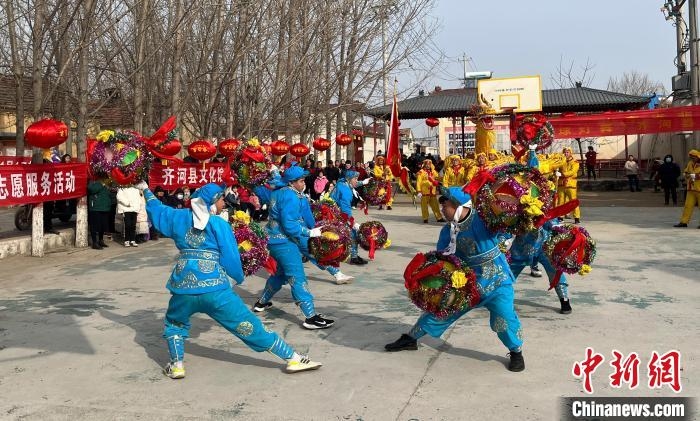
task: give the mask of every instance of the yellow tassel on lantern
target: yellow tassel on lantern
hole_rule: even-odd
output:
[[[391,240],[389,239],[388,238],[383,246],[384,250],[385,249],[389,248],[391,244]]]
[[[111,130],[102,130],[96,137],[97,140],[101,142],[107,142],[113,135],[114,137],[115,132]]]
[[[584,263],[578,273],[581,275],[585,275],[591,272],[592,269],[590,265],[585,264]]]
[[[245,212],[239,210],[233,215],[233,219],[237,221],[241,222],[247,225],[249,224],[251,219],[249,215]]]
[[[456,288],[460,288],[464,287],[467,283],[467,279],[463,271],[456,271],[452,273],[451,278],[451,282],[453,287]]]
[[[238,248],[244,252],[248,252],[249,251],[253,248],[253,244],[248,240],[246,240],[240,243],[239,242]]]
[[[328,240],[335,241],[339,240],[339,235],[333,232],[327,231],[325,232],[323,232],[322,235],[323,238]]]
[[[248,145],[251,146],[256,147],[260,146],[259,140],[257,138],[253,138],[248,141]]]
[[[521,197],[519,202],[524,205],[524,211],[527,215],[532,216],[539,216],[543,215],[541,208],[543,204],[540,200],[528,194]]]

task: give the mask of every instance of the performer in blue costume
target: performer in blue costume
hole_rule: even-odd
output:
[[[552,227],[556,219],[546,222],[541,228],[515,237],[510,248],[511,260],[509,265],[516,279],[526,266],[530,265],[532,261],[538,261],[542,265],[551,284],[556,274],[556,270],[543,250],[543,244],[550,237]],[[561,307],[560,314],[570,314],[572,310],[569,299],[568,292],[568,285],[566,277],[563,273],[558,283],[554,288],[559,298]]]
[[[351,258],[348,264],[361,265],[366,265],[368,261],[358,256],[357,233],[359,228],[359,224],[355,222],[352,213],[353,190],[358,185],[367,185],[371,179],[369,178],[362,182],[358,182],[359,173],[353,170],[349,170],[344,173],[344,178],[339,179],[334,189],[330,194],[331,198],[335,201],[346,218],[351,230],[351,237],[352,241],[351,250]]]
[[[308,329],[321,329],[331,327],[334,321],[316,313],[312,294],[308,290],[307,281],[302,261],[302,250],[308,250],[308,240],[312,237],[317,237],[321,235],[321,228],[308,229],[303,218],[303,211],[306,198],[303,193],[305,186],[304,179],[309,173],[296,165],[292,165],[281,175],[281,181],[285,185],[273,191],[270,198],[269,212],[269,220],[266,228],[268,235],[268,248],[272,256],[277,262],[277,272],[268,278],[265,288],[260,298],[253,306],[253,311],[260,312],[272,305],[271,300],[284,284],[289,284],[291,288],[293,297],[300,307],[305,319],[302,325]]]
[[[224,190],[216,184],[208,184],[202,187],[192,196],[191,209],[176,209],[163,205],[148,188],[147,184],[142,182],[137,187],[145,192],[147,213],[155,228],[165,236],[172,238],[181,253],[166,285],[171,295],[165,318],[164,337],[167,342],[171,360],[164,370],[166,375],[174,379],[184,378],[184,341],[189,337],[190,317],[196,313],[206,313],[256,352],[267,351],[287,361],[286,371],[291,373],[320,368],[321,364],[298,354],[276,333],[268,330],[248,308],[233,290],[231,282],[242,283],[244,278],[236,241],[230,226],[223,218],[210,216],[220,213],[224,207],[223,194]]]
[[[340,285],[349,283],[355,278],[345,274],[344,275],[338,267],[320,265],[310,254],[308,247],[305,248],[300,248],[303,255],[306,256],[309,261],[321,270],[329,273],[334,276],[336,284]],[[308,196],[304,194],[304,201],[302,211],[302,217],[307,228],[311,229],[315,227],[316,223],[311,207]]]
[[[446,254],[455,254],[467,264],[476,274],[481,300],[477,307],[486,307],[490,313],[490,326],[510,352],[510,362],[507,369],[518,372],[524,370],[525,366],[521,348],[523,343],[521,325],[514,308],[513,277],[505,257],[499,248],[497,236],[489,232],[483,222],[473,209],[471,197],[459,187],[452,187],[447,190],[447,195],[440,198],[441,210],[445,219],[452,222],[441,229],[436,249]],[[424,312],[408,334],[404,334],[396,341],[385,346],[386,351],[417,350],[417,340],[426,334],[439,338],[455,321],[473,308],[468,308],[441,320],[430,313]]]

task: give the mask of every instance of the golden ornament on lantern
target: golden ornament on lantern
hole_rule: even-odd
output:
[[[232,157],[236,151],[242,143],[240,140],[233,138],[229,138],[220,142],[218,148],[220,153],[226,157]]]
[[[207,140],[202,139],[194,142],[189,145],[187,149],[189,156],[200,161],[203,161],[211,158],[216,155],[217,149],[214,144]]]
[[[324,151],[330,148],[331,144],[332,143],[328,140],[322,137],[319,137],[314,140],[312,146],[313,144],[314,150],[315,149],[319,151]]]
[[[292,145],[289,151],[291,154],[298,158],[300,158],[309,154],[310,150],[310,148],[306,145],[302,143],[297,143],[293,145]]]
[[[337,135],[335,139],[337,145],[346,146],[352,143],[352,137],[346,133],[342,133]]]
[[[25,138],[28,144],[34,147],[48,149],[58,145],[66,141],[68,137],[68,127],[62,121],[50,119],[44,119],[33,123],[25,130]]]
[[[286,155],[289,151],[290,147],[289,144],[284,141],[280,140],[276,141],[271,144],[271,153],[276,156],[281,156]]]

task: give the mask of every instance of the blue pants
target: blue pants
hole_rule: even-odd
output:
[[[551,282],[556,273],[556,269],[554,268],[546,254],[541,252],[533,257],[533,261],[541,263],[547,274],[547,279]],[[566,277],[563,273],[558,284],[554,289],[560,299],[568,300],[568,285]],[[520,262],[511,262],[509,266],[513,274],[516,279],[522,271],[528,265]]]
[[[277,272],[268,278],[264,289],[262,295],[259,300],[260,303],[268,303],[276,293],[280,290],[283,285],[288,283],[291,288],[291,292],[294,299],[299,305],[303,314],[307,318],[313,317],[316,313],[314,307],[313,296],[309,291],[302,261],[302,255],[297,245],[288,241],[281,244],[268,244],[268,248],[270,253],[277,262]]]
[[[294,352],[293,348],[284,341],[277,333],[269,331],[234,292],[231,288],[197,295],[183,295],[173,294],[170,299],[165,318],[163,337],[167,339],[171,361],[182,361],[184,357],[184,340],[189,337],[190,323],[190,316],[196,313],[204,313],[208,315],[241,340],[252,349],[258,352],[268,351],[283,359],[290,359]]]
[[[358,248],[357,235],[357,231],[351,227],[350,226],[351,234],[351,258],[359,257],[358,256]]]
[[[523,343],[521,325],[514,308],[514,295],[512,285],[501,285],[488,295],[477,307],[487,307],[490,313],[490,326],[504,345],[511,351],[519,352]],[[445,319],[440,319],[430,313],[424,312],[408,334],[417,340],[426,334],[435,337],[439,337],[458,319],[472,309],[468,308]]]

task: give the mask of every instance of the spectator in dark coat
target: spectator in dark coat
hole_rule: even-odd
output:
[[[658,175],[661,186],[664,190],[665,205],[669,205],[669,195],[672,198],[674,206],[678,204],[677,197],[678,180],[681,174],[681,168],[673,161],[673,156],[669,154],[665,156],[663,164],[660,165],[658,169]]]

